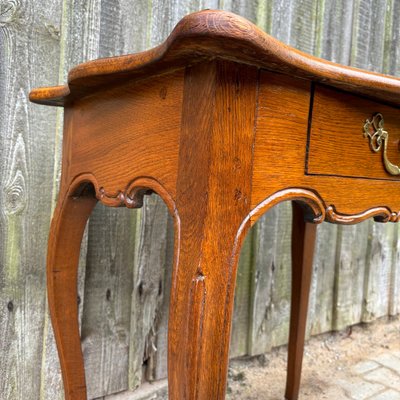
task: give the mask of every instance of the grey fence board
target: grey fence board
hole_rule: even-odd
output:
[[[391,317],[400,314],[400,267],[399,269],[400,261],[400,249],[399,242],[400,238],[399,233],[399,226],[396,226],[394,233],[393,244],[394,249],[395,247],[395,253],[392,260],[391,284],[390,291],[390,298],[389,309],[388,313]]]
[[[45,291],[45,245],[50,219],[53,183],[55,137],[50,134],[56,125],[56,110],[38,109],[29,103],[28,92],[33,86],[57,83],[60,50],[59,31],[61,12],[59,1],[46,0],[39,3],[24,1],[4,1],[0,3],[0,261],[0,392],[3,399],[36,399],[40,397],[42,378],[43,332],[45,325],[46,296]]]
[[[338,226],[323,223],[318,229],[313,270],[313,276],[310,295],[307,334],[316,334],[333,329],[334,307],[335,295],[336,263],[338,232]],[[322,1],[318,11],[319,25],[319,34],[316,38],[316,43],[314,47],[314,54],[346,65],[350,64],[351,46],[351,39],[353,24],[353,1],[344,0]]]
[[[290,204],[284,203],[274,208],[258,221],[256,228],[253,258],[253,272],[251,299],[251,321],[249,329],[249,355],[255,355],[260,354],[270,350],[272,346],[276,346],[286,343],[289,323],[290,307],[290,259],[291,213]]]

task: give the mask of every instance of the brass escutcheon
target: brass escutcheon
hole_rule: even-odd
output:
[[[394,175],[400,175],[400,168],[396,165],[392,164],[387,157],[387,146],[389,137],[389,133],[384,130],[384,119],[382,113],[377,113],[373,115],[372,120],[367,119],[364,125],[364,137],[368,137],[370,145],[371,150],[377,153],[381,150],[383,144],[383,162],[386,170],[389,174]]]

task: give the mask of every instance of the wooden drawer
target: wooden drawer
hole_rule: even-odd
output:
[[[399,180],[400,175],[395,176],[389,173],[385,168],[383,157],[384,144],[378,152],[374,152],[370,146],[370,140],[364,133],[364,125],[367,119],[371,121],[374,114],[381,113],[384,119],[384,130],[389,133],[387,144],[387,160],[396,165],[400,165],[400,152],[399,148],[400,132],[400,109],[396,108],[353,95],[325,87],[318,86],[315,88],[310,127],[308,135],[308,149],[306,157],[306,173],[310,175],[328,175],[359,178]],[[371,126],[371,132],[376,131]]]

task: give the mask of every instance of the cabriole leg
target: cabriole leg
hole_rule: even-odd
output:
[[[51,318],[59,355],[62,373],[66,400],[86,400],[86,388],[83,359],[80,340],[78,318],[77,291],[77,273],[81,241],[87,220],[97,201],[92,193],[84,194],[75,197],[72,193],[61,192],[51,225],[48,247],[47,270],[47,277],[48,299]]]
[[[223,400],[225,396],[231,323],[237,262],[238,258],[235,248],[236,226],[229,226],[229,221],[207,221],[204,226],[200,226],[197,217],[192,226],[182,227],[180,242],[177,248],[178,257],[171,295],[169,327],[169,398],[173,400]]]

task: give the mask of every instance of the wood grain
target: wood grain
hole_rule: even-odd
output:
[[[86,190],[85,185],[87,185],[85,178],[78,179],[68,187],[62,187],[55,212],[52,221],[48,246],[47,275],[48,299],[54,333],[58,348],[64,385],[65,398],[77,400],[86,399],[86,386],[84,364],[80,340],[78,314],[78,298],[77,287],[79,252],[82,238],[87,220],[97,201],[94,195],[93,187]]]
[[[185,89],[180,150],[180,164],[177,183],[177,206],[180,216],[181,230],[177,245],[178,257],[174,272],[171,295],[169,333],[169,392],[172,399],[204,399],[224,397],[227,371],[227,363],[236,272],[240,246],[244,236],[239,230],[244,219],[249,211],[250,204],[251,182],[246,178],[251,171],[256,95],[256,69],[222,62],[212,62],[190,68],[185,77]],[[213,354],[218,354],[221,362],[213,363]],[[235,182],[225,180],[231,174],[235,174]],[[189,317],[193,313],[198,316],[195,321]],[[215,298],[222,298],[216,303]]]
[[[288,357],[287,378],[285,398],[289,400],[297,400],[299,394],[302,365],[304,344],[306,329],[309,297],[313,266],[313,260],[317,226],[311,223],[305,222],[302,205],[292,201],[293,211],[292,236],[292,276],[291,315],[288,350]]]
[[[60,43],[59,60],[51,60],[57,69],[58,75],[55,79],[60,82],[65,81],[69,69],[82,62],[99,57],[98,37],[99,33],[99,4],[95,1],[84,3],[73,1],[62,1],[57,6],[59,11],[63,11],[59,27],[59,39]],[[63,388],[61,378],[61,372],[58,357],[54,356],[57,352],[50,319],[47,312],[43,337],[43,342],[46,347],[44,351],[43,364],[45,369],[42,374],[42,388],[41,399],[62,399]],[[52,208],[55,208],[59,187],[61,168],[63,133],[63,114],[58,112],[56,125],[49,128],[49,132],[42,131],[41,135],[44,139],[55,135],[55,145],[52,154],[54,158],[54,174],[52,192]],[[88,226],[82,240],[78,273],[79,319],[80,326],[84,317],[85,274],[86,270],[87,254]],[[87,380],[91,380],[90,374]]]
[[[398,1],[378,2],[379,13],[370,12],[375,6],[371,1],[336,0],[332,2],[295,0],[291,1],[200,1],[196,0],[152,1],[141,2],[141,7],[132,7],[131,1],[48,1],[35,4],[23,0],[19,2],[3,1],[0,7],[0,72],[1,180],[3,189],[14,156],[22,152],[10,151],[16,147],[25,149],[26,166],[24,195],[28,202],[17,200],[16,205],[29,204],[13,217],[2,215],[0,253],[2,269],[0,281],[2,305],[1,311],[0,394],[13,400],[19,399],[18,390],[24,390],[24,398],[31,400],[62,400],[62,385],[50,321],[44,316],[44,297],[39,301],[30,300],[43,296],[45,247],[50,213],[58,192],[62,134],[62,113],[35,106],[23,111],[27,101],[17,94],[22,87],[25,94],[34,85],[51,85],[66,82],[68,70],[79,63],[99,57],[140,51],[160,43],[166,38],[174,24],[185,14],[203,8],[221,8],[241,14],[278,39],[301,50],[334,61],[399,76],[399,25],[396,19],[400,11]],[[398,315],[400,308],[398,255],[398,225],[372,225],[368,222],[352,227],[323,224],[318,229],[318,242],[314,265],[315,277],[312,285],[309,322],[314,335],[332,329],[332,311],[339,306],[332,303],[334,289],[354,298],[339,303],[349,306],[341,309],[342,322],[337,327],[360,322],[345,315],[360,315],[352,310],[360,300],[369,305],[360,314],[366,321],[388,305],[390,315]],[[288,285],[279,282],[290,275],[290,204],[284,202],[263,218],[253,231],[251,249],[257,249],[257,256],[244,255],[239,270],[236,292],[238,299],[232,334],[239,338],[232,341],[231,354],[246,354],[244,342],[251,342],[246,321],[252,318],[246,311],[247,292],[258,293],[256,301],[249,297],[255,320],[262,324],[263,306],[268,298],[274,310],[289,300]],[[91,230],[90,253],[106,260],[119,260],[122,274],[128,274],[131,262],[123,262],[130,246],[138,248],[142,260],[153,260],[137,266],[140,270],[152,266],[156,271],[155,259],[143,255],[152,246],[140,245],[140,217],[127,210],[112,210],[102,207],[95,225],[116,233],[108,236],[112,242],[123,236],[123,232],[115,232],[117,224],[133,224],[138,217],[138,236],[115,243],[100,242],[104,232]],[[263,340],[255,335],[257,354],[265,351],[286,337],[288,312],[276,313],[273,326],[266,321],[263,325],[267,331],[258,331]],[[95,316],[84,312],[85,304],[84,291],[99,296],[107,291],[107,275],[101,276],[103,291],[93,289],[94,280],[85,282],[86,251],[83,243],[78,291],[80,299],[79,311],[89,329],[89,321],[96,321]],[[128,369],[123,371],[115,353],[108,365],[88,372],[87,380],[110,391],[100,374],[111,379],[118,372],[120,380],[127,381]],[[346,286],[356,269],[362,268],[368,290],[357,293],[334,287],[335,265],[350,263],[352,268],[337,269],[337,273],[347,273],[338,283]],[[145,368],[158,371],[157,376],[166,376],[166,345],[158,334],[162,329],[156,326],[156,351]],[[161,240],[165,234],[162,224],[165,218],[156,207],[154,213],[149,210],[150,220],[142,226],[152,231],[153,241],[158,230]],[[94,334],[91,349],[92,355],[100,336],[117,343],[118,337],[90,329]],[[272,249],[267,249],[267,241],[281,225],[281,241]],[[168,296],[165,292],[163,305],[155,313],[164,317],[163,328],[165,333]],[[131,342],[132,354],[130,365],[142,365],[143,355],[135,352]],[[131,329],[131,336],[140,346],[153,336],[141,337]],[[113,301],[116,306],[126,296],[115,287]],[[275,293],[270,299],[257,286],[262,282]],[[151,376],[152,372],[143,377],[140,370],[130,388]],[[342,232],[340,238],[350,245],[336,247],[338,229]],[[28,393],[24,388],[22,379],[35,382]],[[370,263],[358,264],[357,257],[364,258],[373,253]],[[16,132],[21,133],[26,145],[16,145]],[[142,329],[140,321],[135,325],[143,332],[152,331],[153,321],[148,321],[149,328]],[[17,300],[20,282],[25,284],[24,296]],[[248,277],[251,272],[258,273],[261,279],[249,282]],[[367,242],[363,254],[353,250],[363,242]],[[374,291],[390,292],[390,296],[375,297]],[[26,343],[27,348],[43,349],[21,355]],[[13,281],[15,274],[3,274],[9,270],[18,272],[18,282]],[[103,262],[103,271],[110,271],[114,267]],[[120,257],[113,258],[112,251],[120,248]],[[372,58],[368,53],[375,48],[381,49]],[[39,198],[44,209],[32,205]],[[6,197],[0,190],[3,211]],[[274,265],[280,265],[281,272],[271,270]],[[368,238],[373,231],[376,235],[375,242]],[[94,273],[96,264],[88,260]],[[386,274],[391,263],[390,280]],[[155,215],[160,216],[160,226],[156,221]],[[115,326],[116,322],[109,320],[109,326]],[[243,343],[236,351],[234,344]],[[139,290],[134,280],[134,290]],[[32,246],[32,237],[37,238]]]
[[[135,176],[140,177],[152,176],[154,165],[158,164],[158,155],[154,153],[154,146],[163,150],[164,168],[159,170],[157,179],[173,197],[175,197],[181,104],[183,84],[183,71],[181,70],[152,80],[131,85],[118,86],[100,93],[96,96],[82,100],[71,111],[71,116],[66,125],[64,137],[67,143],[63,161],[65,172],[62,179],[64,184],[80,174],[89,171],[95,176],[100,186],[96,188],[98,196],[107,205],[117,206],[124,205],[134,207],[129,191],[129,183],[133,179],[131,170],[127,167],[134,163]],[[103,149],[102,140],[113,137],[111,149]],[[145,136],[157,143],[149,147],[145,142],[137,140]],[[122,168],[126,173],[115,175],[114,168]],[[103,161],[105,156],[112,160],[110,164]],[[143,163],[135,161],[143,158]]]
[[[173,245],[174,239],[173,224],[163,201],[157,195],[144,198],[144,205],[140,228],[134,242],[138,242],[138,250],[135,265],[135,272],[146,289],[140,297],[138,291],[139,285],[135,285],[135,293],[132,297],[131,316],[129,386],[132,390],[144,381],[152,381],[167,378],[167,344],[168,314],[173,258]],[[144,50],[150,46],[156,46],[165,39],[178,21],[187,13],[199,10],[195,1],[176,2],[150,2],[141,3],[141,7],[133,7],[129,4],[125,4],[126,12],[134,13],[130,20],[126,19],[127,25],[132,25],[129,30],[138,29],[137,24],[130,24],[131,20],[143,22],[142,31],[139,35],[129,35],[129,40],[134,42],[135,51]],[[164,253],[162,250],[167,242],[169,247]],[[151,245],[145,238],[151,238]],[[140,41],[136,39],[140,34]],[[143,348],[143,357],[140,353]]]
[[[337,199],[343,195],[344,190],[339,193],[334,193],[329,189],[330,181],[322,181],[318,191],[320,201],[326,202],[327,197],[331,199],[331,203],[335,206],[335,215],[327,213],[326,215],[334,221],[345,222],[355,222],[371,215],[371,213],[375,213],[375,211],[371,212],[368,211],[368,207],[371,205],[364,199],[363,205],[368,206],[364,210],[360,207],[352,209],[352,210],[348,216],[344,207],[338,207],[342,205]],[[129,184],[122,185],[122,181],[115,185],[116,190],[110,194],[109,192],[101,190],[101,187],[96,187],[98,197],[104,202],[110,205],[117,205],[124,204],[128,206],[134,206],[139,205],[130,197]],[[277,93],[281,90],[285,97],[285,90],[290,89],[290,87],[294,88],[294,92],[300,93],[299,99],[303,96],[301,94],[302,88],[295,82],[295,78],[292,83],[285,83],[279,89],[279,84],[276,86],[278,90]],[[394,203],[385,208],[382,212],[386,218],[392,211],[396,211]],[[264,159],[264,164],[262,164],[262,172],[260,175],[260,180],[265,179],[268,175],[263,176],[263,172],[268,173],[270,166],[267,167]],[[284,123],[280,128],[275,122],[269,127],[271,128],[283,132],[286,125]],[[360,188],[361,192],[366,193],[367,187],[357,182],[352,182],[355,186]],[[308,187],[315,187],[316,182],[311,180],[307,181],[305,179],[302,183]],[[268,189],[259,197],[268,196],[271,194],[267,186],[262,186]],[[111,88],[110,92],[119,90],[121,86],[117,85]],[[332,180],[340,189],[342,183],[338,180]],[[370,203],[375,203],[371,207],[376,210],[376,198]],[[196,299],[202,297],[197,297],[196,290],[192,298]],[[254,215],[253,222],[258,218],[260,214]],[[325,211],[329,210],[329,205],[327,202]],[[272,80],[279,79],[272,74]],[[300,106],[300,99],[295,103]],[[396,191],[392,190],[391,195]],[[295,161],[294,163],[295,167],[297,165]],[[296,133],[298,128],[295,127]],[[133,88],[137,85],[133,84]],[[379,187],[375,186],[375,190]],[[367,210],[367,214],[363,214]],[[167,182],[167,179],[162,182]],[[289,120],[291,117],[289,114]]]
[[[140,224],[139,216],[127,209],[114,209],[97,205],[92,214],[89,223],[89,233],[83,279],[85,287],[81,305],[82,311],[82,347],[85,359],[88,397],[95,398],[129,389],[129,381],[130,351],[132,344],[129,339],[137,336],[133,330],[131,314],[131,306],[137,290],[136,277],[134,273],[136,249],[140,239],[135,237]],[[139,51],[138,31],[135,36],[125,25],[128,18],[139,20],[140,16],[131,16],[134,10],[123,1],[105,1],[100,2],[72,3],[67,42],[68,50],[67,62],[78,63],[96,58],[122,54],[127,51]],[[143,358],[138,356],[135,360],[141,363]],[[134,24],[138,30],[141,24]],[[145,341],[144,337],[137,348]],[[134,308],[140,314],[140,308]]]
[[[396,221],[399,206],[396,201],[397,181],[393,181],[383,180],[341,177],[334,174],[317,176],[305,174],[306,164],[307,136],[310,118],[311,91],[309,82],[267,72],[263,72],[260,78],[260,85],[259,106],[257,120],[257,131],[254,158],[252,208],[263,210],[261,206],[266,198],[286,188],[294,187],[305,188],[311,188],[323,202],[327,211],[327,218],[330,222],[345,223],[357,223],[372,216],[382,215],[382,219]],[[253,214],[253,224],[257,219],[261,213]],[[351,189],[352,202],[346,200]],[[330,212],[329,206],[333,207],[334,213]],[[326,125],[328,133],[330,121]],[[321,131],[325,133],[325,128],[321,126]],[[286,132],[293,132],[289,136]]]
[[[56,143],[54,128],[57,123],[57,113],[45,108],[38,109],[29,103],[28,94],[32,87],[57,84],[60,53],[59,26],[62,14],[59,0],[46,0],[39,3],[24,1],[2,1],[0,5],[0,305],[0,399],[38,399],[46,389],[45,376],[49,359],[57,359],[46,351],[43,333],[46,329],[46,279],[45,274],[46,244],[52,208],[54,173],[56,160],[53,154]]]
[[[382,113],[384,120],[384,128],[389,134],[387,157],[395,165],[400,164],[399,149],[400,127],[400,110],[380,103],[371,101],[324,87],[317,86],[314,92],[312,122],[310,128],[308,153],[306,157],[306,173],[310,175],[336,175],[346,177],[387,179],[398,180],[399,178],[388,173],[385,168],[382,155],[383,149],[376,154],[371,150],[369,139],[365,137],[363,128],[366,120],[371,120],[376,113]]]
[[[289,47],[267,35],[247,20],[231,13],[208,10],[191,14],[182,20],[163,44],[151,50],[138,54],[98,60],[80,65],[69,71],[68,85],[38,90],[31,92],[31,100],[39,103],[51,105],[61,105],[91,93],[103,85],[129,79],[136,79],[173,68],[192,63],[200,58],[207,59],[218,57],[230,59],[268,69],[284,71],[288,74],[329,84],[347,90],[398,104],[397,92],[400,86],[400,79],[342,66],[310,56]]]

